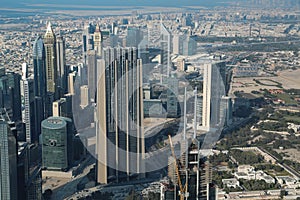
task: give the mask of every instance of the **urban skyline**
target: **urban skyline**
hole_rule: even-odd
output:
[[[171,7],[174,3],[165,1],[158,4],[154,2],[140,2],[141,6],[128,7],[132,2],[124,2],[116,7],[100,7],[93,2],[80,6],[76,0],[66,10],[62,4],[31,5],[35,1],[24,3],[24,10],[17,11],[17,4],[13,9],[4,1],[7,10],[0,15],[0,121],[1,153],[0,199],[53,199],[125,199],[165,200],[238,199],[300,199],[299,149],[300,139],[300,83],[297,78],[300,72],[299,48],[300,34],[298,2],[274,0],[230,1],[221,2],[183,2]],[[37,12],[33,10],[38,7],[44,8]],[[107,2],[108,6],[118,2]]]

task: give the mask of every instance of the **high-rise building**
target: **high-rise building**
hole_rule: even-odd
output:
[[[21,77],[19,74],[12,72],[7,72],[8,82],[8,91],[10,99],[9,98],[10,103],[10,107],[12,112],[11,119],[12,121],[19,122],[17,121],[21,120],[21,105],[20,86],[20,81]]]
[[[161,21],[161,36],[160,41],[161,55],[161,59],[160,63],[162,64],[162,68],[161,73],[168,77],[169,76],[169,72],[171,65],[171,34],[169,31]]]
[[[224,62],[217,62],[211,63],[204,64],[203,87],[203,98],[202,121],[202,128],[208,131],[216,127],[222,123],[222,117],[220,109],[221,107],[221,100],[225,93],[225,68],[226,66]]]
[[[88,54],[88,62],[87,66],[88,74],[88,86],[90,94],[89,95],[92,102],[95,102],[96,89],[97,79],[97,58],[96,51],[94,50],[89,50],[87,56]]]
[[[21,114],[20,110],[21,106],[20,87],[20,75],[13,72],[6,72],[5,68],[3,67],[4,68],[0,68],[0,108],[5,108],[8,112],[10,116],[11,119],[17,122],[21,119]]]
[[[174,35],[172,41],[173,39],[173,53],[175,54],[182,55],[183,49],[182,41],[183,41],[184,36],[182,35]]]
[[[84,85],[80,87],[80,104],[81,108],[84,108],[89,105],[89,90],[87,85]]]
[[[50,117],[42,122],[42,165],[43,169],[58,171],[65,171],[69,168],[72,163],[73,157],[73,144],[72,146],[74,132],[73,123],[71,119],[63,117]]]
[[[170,117],[177,117],[178,115],[178,98],[177,100],[178,94],[178,78],[174,77],[173,73],[170,77],[166,78],[167,84],[167,89],[168,87],[167,94],[167,116]]]
[[[173,38],[173,53],[175,54],[189,56],[196,54],[197,50],[197,43],[194,37],[196,36],[186,35],[174,35]]]
[[[38,134],[34,131],[36,131],[35,117],[34,113],[35,111],[35,107],[34,86],[34,80],[27,77],[27,65],[25,62],[22,67],[23,67],[23,74],[22,79],[20,82],[21,88],[22,108],[22,120],[25,125],[25,141],[29,143],[33,143],[37,141],[38,141]]]
[[[116,181],[129,180],[133,178],[140,178],[144,176],[143,171],[143,160],[145,149],[143,127],[143,103],[142,80],[142,64],[140,59],[137,59],[137,52],[136,48],[108,48],[103,49],[103,58],[99,67],[100,75],[97,90],[97,112],[96,116],[97,128],[96,154],[98,159],[97,164],[97,183],[107,183],[111,181]]]
[[[18,200],[17,177],[17,149],[16,138],[13,132],[15,129],[14,124],[10,121],[9,117],[6,112],[2,108],[0,115],[0,166],[1,170],[0,179],[0,199],[11,200]]]
[[[66,94],[64,97],[59,99],[54,102],[53,103],[53,116],[55,117],[60,117],[58,116],[65,117],[72,119],[72,95]]]
[[[43,41],[41,37],[39,36],[38,36],[35,41],[33,45],[33,58],[34,74],[35,80],[34,78],[35,92],[35,96],[45,98],[47,89],[46,88],[46,74],[45,49]]]
[[[66,106],[66,102],[63,98],[58,100],[57,99],[54,103],[53,101],[53,116],[56,117],[62,116],[63,111],[67,108],[65,108]]]
[[[138,56],[142,61],[143,64],[146,64],[150,62],[149,53],[149,45],[148,38],[149,37],[145,36],[138,45],[138,54],[139,54]]]
[[[99,25],[97,24],[95,29],[94,36],[94,50],[96,51],[96,55],[99,56],[101,56],[102,52],[102,35]]]
[[[43,41],[41,37],[37,37],[33,45],[33,56],[34,78],[34,82],[35,104],[34,113],[35,117],[35,122],[36,126],[34,131],[39,135],[40,135],[41,131],[41,123],[45,116],[45,111],[46,89],[46,71],[45,54],[45,50]]]
[[[75,89],[74,87],[75,79],[77,74],[75,70],[74,72],[69,73],[68,76],[68,93],[72,95],[76,94],[75,93]]]
[[[25,142],[18,142],[18,162],[17,160],[18,166],[17,165],[18,171],[17,170],[18,177],[18,193],[19,200],[42,200],[42,183],[41,172],[39,164],[38,165],[35,159],[34,165],[31,161],[31,149],[29,144]]]
[[[83,44],[83,51],[82,49],[83,55],[83,64],[86,65],[87,65],[87,54],[88,50],[93,50],[94,48],[94,38],[93,40],[94,35],[93,35],[95,31],[95,26],[91,24],[88,24],[88,25],[84,27],[83,36],[82,34]]]
[[[53,93],[56,98],[56,96],[58,83],[57,82],[58,78],[57,71],[58,73],[57,66],[57,62],[56,41],[56,37],[51,26],[51,23],[49,23],[47,29],[46,33],[44,37],[44,42],[46,58],[46,74],[47,88],[47,92]]]
[[[127,29],[126,42],[126,46],[129,47],[135,47],[137,48],[139,44],[142,40],[143,38],[143,34],[141,30],[137,27],[130,27]]]
[[[224,122],[225,124],[223,125],[229,126],[232,122],[233,117],[232,114],[233,114],[232,101],[231,97],[226,96],[222,96],[221,103],[221,109],[219,110],[223,111],[221,113],[221,117],[224,118]]]
[[[46,110],[47,116],[51,116],[52,114],[52,102],[58,98],[58,73],[57,66],[56,37],[52,29],[51,24],[50,22],[47,27],[47,29],[46,33],[44,37],[45,55],[47,56],[45,57],[46,63],[46,83],[47,93],[46,106]]]
[[[62,97],[67,91],[67,74],[68,72],[66,63],[65,50],[65,41],[62,35],[58,35],[56,39],[56,46],[57,60],[58,80],[58,84],[57,88],[58,88],[59,97]]]
[[[187,56],[191,56],[196,54],[197,50],[197,43],[194,37],[190,36],[186,36],[184,39],[182,45],[183,43],[182,51],[182,55]]]

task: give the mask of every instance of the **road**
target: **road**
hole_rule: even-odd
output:
[[[94,160],[92,156],[90,156],[86,159],[88,159],[85,163],[86,166],[81,174],[80,174],[64,185],[60,187],[53,191],[53,193],[51,197],[52,200],[62,200],[67,197],[72,195],[72,194],[76,193],[77,189],[77,185],[90,171],[93,168],[94,164]]]
[[[258,147],[259,149],[270,156],[275,159],[279,166],[283,168],[288,172],[294,176],[295,178],[300,179],[300,173],[295,170],[289,166],[283,163],[284,164],[280,164],[279,158],[278,160],[274,155],[273,155],[264,149],[259,147]]]

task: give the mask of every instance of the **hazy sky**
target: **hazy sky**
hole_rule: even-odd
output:
[[[64,1],[58,0],[50,0],[52,1],[46,0],[1,0],[1,7],[11,7],[9,8],[19,7],[17,8],[24,6],[24,4],[62,4],[66,5],[70,4],[75,5],[86,5],[109,6],[174,6],[172,7],[179,6],[192,6],[190,5],[199,6],[209,6],[219,4],[216,2],[223,2],[234,1],[232,0],[62,0]]]

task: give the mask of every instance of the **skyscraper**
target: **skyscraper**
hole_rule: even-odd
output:
[[[70,166],[72,162],[73,155],[72,154],[73,150],[72,146],[73,138],[73,124],[71,119],[63,117],[52,117],[45,119],[42,123],[42,167],[49,170],[54,170],[63,171],[67,170]]]
[[[99,78],[97,90],[97,132],[96,153],[98,158],[97,167],[97,182],[102,183],[107,183],[111,181],[118,181],[127,180],[134,178],[143,177],[143,158],[145,150],[143,127],[143,103],[142,80],[142,64],[140,59],[137,59],[137,52],[136,48],[105,48],[103,51],[103,58],[99,67]]]
[[[66,93],[67,89],[67,72],[68,72],[66,64],[65,51],[65,41],[62,35],[58,35],[57,39],[56,40],[56,45],[57,61],[58,79],[58,89],[59,97],[61,97]]]
[[[162,64],[162,68],[161,73],[168,77],[169,77],[169,72],[171,64],[171,55],[170,57],[171,51],[171,34],[162,22],[161,23],[161,36],[160,40],[161,50],[161,59],[160,63]]]
[[[26,142],[31,143],[38,141],[38,136],[36,132],[35,131],[35,118],[34,114],[35,108],[34,103],[35,105],[34,90],[34,80],[27,77],[27,64],[23,62],[23,74],[22,79],[20,82],[21,87],[22,107],[22,120],[25,125],[25,136]]]
[[[72,95],[76,94],[75,93],[74,84],[77,74],[77,73],[78,72],[74,71],[68,74],[68,93]]]
[[[35,122],[36,126],[34,131],[39,135],[41,132],[41,123],[45,116],[45,111],[46,89],[46,71],[45,54],[45,50],[43,41],[41,37],[40,36],[36,38],[36,39],[33,46],[33,56],[34,78],[34,84],[35,102],[35,106],[34,110],[35,114]]]
[[[171,77],[166,78],[168,88],[167,93],[167,109],[168,117],[177,117],[178,115],[178,98],[177,100],[178,92],[178,78],[174,77],[174,75],[170,76]]]
[[[92,101],[94,102],[95,100],[96,89],[97,79],[97,58],[96,51],[94,50],[89,50],[87,56],[88,54],[88,62],[87,66],[88,74],[88,86],[90,94],[89,95]]]
[[[12,115],[11,119],[16,122],[19,122],[17,121],[21,120],[21,105],[20,86],[20,82],[21,76],[18,74],[14,72],[7,72],[8,82],[8,93],[10,98],[9,99],[10,103],[10,107],[12,111]]]
[[[149,53],[149,43],[148,38],[149,37],[145,36],[138,45],[138,52],[139,56],[138,56],[142,61],[143,64],[146,64],[150,62]]]
[[[16,150],[17,148],[16,143],[16,139],[12,131],[13,127],[12,128],[13,123],[10,120],[6,112],[1,108],[0,119],[0,166],[1,170],[0,177],[0,199],[11,200],[17,200],[18,196],[17,191],[17,154]]]
[[[20,86],[20,75],[13,72],[6,72],[5,68],[3,67],[4,68],[0,68],[0,108],[5,108],[8,112],[10,116],[10,118],[18,122],[21,118],[20,108],[21,108]]]
[[[224,62],[216,62],[214,63],[210,63],[204,64],[203,87],[203,95],[202,124],[202,128],[209,131],[210,130],[217,127],[222,122],[220,110],[221,104],[221,99],[224,94],[225,96],[225,68],[226,66]]]
[[[32,151],[31,146],[32,148],[33,144],[29,145],[28,143],[24,142],[18,142],[18,162],[17,160],[18,166],[18,192],[19,196],[19,200],[41,200],[42,198],[42,182],[40,165],[39,164],[36,160],[31,157]]]
[[[90,50],[94,49],[94,38],[93,40],[94,35],[93,35],[95,31],[95,26],[91,25],[93,24],[88,24],[88,25],[84,27],[83,36],[82,34],[83,44],[83,50],[82,48],[83,56],[83,61],[84,65],[87,65],[87,54],[88,50]]]
[[[46,58],[46,73],[47,87],[47,91],[56,95],[57,91],[57,85],[58,87],[57,80],[58,80],[57,77],[57,61],[56,42],[56,37],[52,29],[51,24],[49,22],[46,33],[44,37],[44,41]]]
[[[56,41],[56,37],[52,29],[51,24],[50,22],[47,27],[47,29],[46,33],[44,37],[44,41],[46,60],[46,79],[47,97],[46,104],[47,116],[51,116],[52,114],[52,102],[58,98],[58,77],[57,62]]]
[[[95,29],[94,36],[94,49],[96,52],[97,56],[101,56],[102,52],[102,33],[101,33],[99,25],[97,24]]]
[[[135,47],[137,48],[139,44],[142,40],[143,38],[143,34],[141,30],[137,27],[130,27],[127,29],[126,42],[126,46],[129,47]]]
[[[84,108],[89,105],[89,90],[87,85],[84,85],[80,87],[80,104],[81,108]]]

